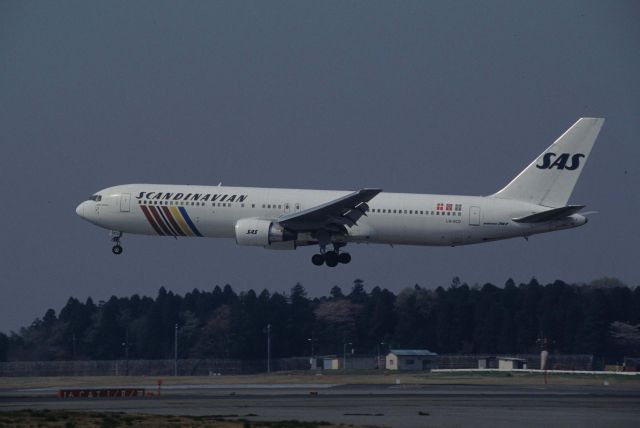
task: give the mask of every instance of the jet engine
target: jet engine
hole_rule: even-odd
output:
[[[236,241],[238,245],[251,246],[260,246],[270,249],[296,249],[295,241],[297,237],[297,233],[289,231],[276,222],[268,220],[252,218],[238,220],[235,225],[235,231]]]

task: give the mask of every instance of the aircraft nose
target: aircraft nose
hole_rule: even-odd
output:
[[[84,207],[85,203],[83,202],[76,207],[76,214],[81,217],[84,218]]]

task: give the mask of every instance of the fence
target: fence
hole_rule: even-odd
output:
[[[103,360],[101,361],[38,361],[4,362],[0,363],[0,377],[33,376],[117,376],[121,375],[142,376],[170,376],[174,374],[175,366],[175,360]],[[177,375],[186,376],[203,376],[221,374],[243,374],[267,372],[267,360],[254,360],[246,361],[230,359],[181,359],[177,361]],[[305,370],[309,368],[309,362],[308,358],[271,359],[271,371],[298,370]]]
[[[104,360],[102,361],[38,361],[6,362],[0,363],[0,377],[38,376],[170,376],[174,374],[174,360]],[[178,376],[207,376],[219,374],[229,375],[240,374],[263,373],[267,371],[267,360],[205,359],[181,359],[177,361]],[[478,368],[478,360],[486,358],[486,368],[497,368],[497,357],[503,355],[438,355],[433,358],[433,367],[441,369],[469,369]],[[572,355],[550,354],[547,367],[552,370],[592,370],[596,368],[593,355]],[[309,370],[310,362],[308,357],[271,359],[271,371]],[[376,357],[348,357],[347,368],[351,370],[365,369],[376,369]],[[540,355],[536,354],[508,355],[526,360],[528,369],[540,369]]]
[[[498,363],[497,358],[506,356],[526,360],[528,369],[540,369],[540,354],[526,354],[504,355],[489,354],[485,355],[457,355],[438,355],[435,359],[438,369],[467,369],[478,368],[478,361],[482,359],[486,359],[486,368],[498,368]],[[579,354],[550,354],[548,360],[548,369],[555,370],[582,370],[587,371],[594,370],[595,361],[593,355]]]

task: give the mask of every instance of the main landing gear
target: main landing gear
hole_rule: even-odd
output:
[[[123,252],[123,248],[120,244],[120,239],[122,236],[122,232],[118,231],[113,231],[113,229],[110,233],[111,239],[113,243],[114,241],[114,246],[112,247],[112,251],[114,255],[119,255]]]
[[[334,244],[334,251],[325,251],[325,246],[321,245],[320,249],[320,253],[313,255],[311,260],[314,265],[319,266],[325,264],[330,267],[336,267],[339,263],[344,264],[348,264],[351,260],[351,255],[346,252],[339,252],[339,248],[344,245]]]

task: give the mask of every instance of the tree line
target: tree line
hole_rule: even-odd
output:
[[[587,284],[568,284],[559,280],[544,285],[535,280],[517,285],[510,279],[501,287],[489,283],[470,286],[455,277],[449,286],[430,289],[415,285],[396,294],[378,286],[367,291],[362,280],[356,279],[348,292],[335,285],[327,296],[310,298],[302,284],[297,283],[288,293],[246,291],[238,293],[229,285],[213,287],[210,291],[193,290],[182,296],[161,287],[155,299],[147,296],[114,297],[96,304],[91,297],[82,302],[72,296],[57,314],[52,308],[30,325],[8,335],[0,333],[0,360],[122,359],[127,355],[133,359],[164,359],[173,357],[177,324],[179,358],[219,358],[260,359],[266,357],[267,327],[270,325],[271,357],[279,357],[341,354],[347,346],[359,355],[374,355],[392,348],[419,348],[441,353],[474,353],[509,354],[538,352],[544,338],[550,351],[560,353],[586,353],[609,359],[640,354],[640,287],[631,288],[614,279],[606,278]]]

